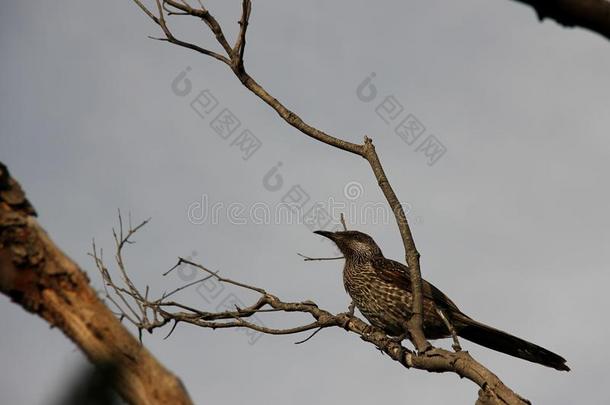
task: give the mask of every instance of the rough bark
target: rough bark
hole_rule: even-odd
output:
[[[51,325],[58,328],[78,346],[93,364],[103,366],[114,365],[119,373],[115,388],[127,402],[134,404],[188,404],[192,403],[181,381],[156,360],[120,322],[99,298],[90,285],[86,274],[54,244],[35,218],[36,213],[17,182],[11,178],[6,166],[0,163],[0,291],[10,297],[13,302],[44,319]]]

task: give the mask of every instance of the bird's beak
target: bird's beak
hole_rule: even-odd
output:
[[[319,231],[314,231],[314,233],[328,238],[332,240],[334,240],[334,232],[333,232],[318,230]]]

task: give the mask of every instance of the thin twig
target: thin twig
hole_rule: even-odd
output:
[[[343,227],[343,230],[346,231],[348,230],[345,219],[343,212],[342,214],[341,212],[340,217],[340,221]]]
[[[242,0],[242,16],[239,22],[240,30],[235,44],[233,50],[233,54],[235,55],[234,62],[238,70],[244,71],[244,63],[243,65],[246,40],[246,33],[249,22],[249,19],[251,11],[251,0]]]
[[[295,342],[294,343],[295,345],[302,344],[308,341],[312,338],[319,332],[324,328],[321,327],[317,329],[312,333],[312,334],[303,340]]]
[[[344,257],[343,256],[339,257],[319,258],[315,257],[310,257],[299,253],[296,254],[304,259],[304,261],[322,261],[335,260],[344,259]]]
[[[203,282],[213,277],[213,276],[209,275],[205,277],[194,281],[177,288],[172,291],[168,293],[164,293],[162,297],[162,301],[168,298],[176,293],[185,289],[189,287]]]
[[[199,264],[183,258],[179,258],[178,265],[185,263],[200,269],[214,277],[219,281],[234,285],[240,287],[254,291],[264,295],[268,294],[264,289],[246,284],[229,279],[225,278],[219,276],[217,272],[212,271],[203,266]]]

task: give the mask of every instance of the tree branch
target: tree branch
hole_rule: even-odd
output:
[[[245,50],[246,40],[246,33],[249,22],[249,19],[251,11],[251,0],[242,0],[242,16],[239,22],[240,28],[237,40],[233,49],[233,53],[236,58],[236,69],[239,71],[244,71],[244,67],[243,60]]]
[[[132,404],[188,404],[192,403],[180,380],[160,364],[150,352],[142,346],[137,341],[98,297],[90,285],[86,274],[56,246],[34,218],[35,213],[17,182],[11,178],[6,167],[0,162],[0,291],[28,311],[36,314],[60,330],[75,343],[96,367],[114,365],[119,373],[116,389],[126,401]],[[133,307],[134,313],[140,310]]]
[[[144,311],[134,318],[126,316],[140,331],[144,329],[151,332],[168,324],[173,323],[170,335],[178,323],[185,323],[200,327],[213,329],[244,328],[270,335],[287,335],[296,334],[316,329],[313,335],[296,343],[304,343],[321,330],[332,327],[339,327],[356,334],[363,340],[372,344],[405,367],[426,370],[430,372],[453,372],[474,382],[481,387],[479,399],[479,403],[525,404],[529,403],[503,384],[497,376],[475,360],[466,351],[453,352],[438,348],[431,348],[421,353],[411,351],[379,329],[372,327],[349,312],[333,314],[311,301],[291,302],[285,301],[261,288],[220,276],[218,273],[187,259],[179,258],[178,262],[170,271],[181,265],[187,264],[195,267],[210,277],[214,277],[218,281],[243,290],[258,293],[258,299],[250,306],[218,312],[210,312],[186,306],[174,301],[166,301],[170,294],[165,294],[158,300],[148,300],[140,293],[114,284],[111,277],[103,276],[111,285],[111,290],[121,296],[120,301],[134,300],[138,302],[137,307],[147,309],[153,312],[155,321],[149,320]],[[277,313],[289,313],[298,312],[313,318],[311,322],[300,325],[277,328],[271,328],[246,320],[256,315],[262,315],[270,312]],[[101,260],[95,259],[101,273],[107,272],[106,266]],[[190,283],[176,290],[181,290],[196,283]],[[123,282],[127,285],[132,284],[128,277]],[[116,257],[120,257],[121,253],[117,252]],[[489,402],[482,402],[482,398]]]

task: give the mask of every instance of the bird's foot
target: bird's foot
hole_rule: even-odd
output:
[[[458,338],[457,333],[453,325],[443,311],[439,309],[437,309],[437,313],[442,320],[445,324],[452,338],[453,342],[452,347],[455,352],[459,352],[462,351]]]

